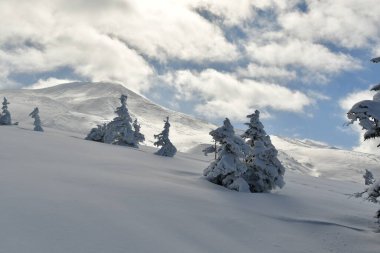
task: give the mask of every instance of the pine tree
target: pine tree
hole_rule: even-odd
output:
[[[160,134],[156,135],[154,135],[154,138],[158,140],[154,143],[155,146],[160,147],[162,147],[156,152],[154,153],[157,155],[171,157],[172,157],[176,154],[177,150],[176,148],[171,142],[169,138],[169,127],[170,129],[169,117],[167,117],[164,125],[164,129]]]
[[[259,118],[260,113],[257,109],[253,114],[247,116],[250,120],[250,122],[245,124],[249,127],[242,136],[251,148],[251,152],[246,157],[247,170],[244,174],[244,178],[248,182],[251,192],[268,192],[277,187],[283,188],[284,184],[283,178],[285,171],[285,169],[280,162],[277,157],[278,152],[272,143],[269,136],[265,133],[264,127]]]
[[[365,171],[365,175],[364,173],[363,177],[365,181],[365,185],[370,185],[374,183],[375,182],[372,172],[366,169]]]
[[[110,143],[120,145],[124,145],[133,147],[137,147],[137,144],[134,138],[134,133],[132,129],[132,120],[130,116],[126,105],[127,101],[127,95],[121,95],[120,100],[121,106],[116,108],[115,112],[118,116],[113,119],[107,126],[107,130],[104,139],[106,143]]]
[[[4,96],[4,99],[2,105],[2,112],[0,116],[0,125],[12,125],[11,116],[10,112],[8,110],[8,105],[10,104]]]
[[[34,131],[38,131],[42,132],[44,131],[41,125],[41,119],[40,121],[39,110],[37,106],[29,115],[30,117],[34,118]]]
[[[372,100],[364,100],[357,103],[348,111],[347,116],[350,121],[348,124],[352,124],[356,121],[358,121],[360,126],[365,130],[364,136],[364,140],[372,138],[376,138],[380,137],[380,84],[374,86],[371,90],[376,92]],[[380,203],[380,180],[375,181],[373,179],[371,184],[362,192],[353,194],[356,197],[361,197],[366,195],[365,199],[372,202],[376,203]],[[375,216],[380,224],[380,209],[376,212]],[[371,59],[371,61],[375,63],[380,63],[380,57]],[[369,183],[366,177],[366,184]]]
[[[222,126],[210,132],[210,134],[216,142],[220,144],[217,155],[217,159],[210,164],[204,171],[204,177],[211,182],[225,187],[232,190],[241,191],[249,191],[249,186],[243,177],[243,175],[247,169],[243,159],[245,155],[249,150],[248,146],[237,134],[236,136],[232,125],[227,117],[224,121]]]
[[[134,132],[134,136],[136,143],[144,142],[145,141],[145,137],[140,131],[141,127],[137,120],[137,117],[133,123]]]

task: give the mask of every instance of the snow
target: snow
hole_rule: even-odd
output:
[[[179,150],[184,151],[200,143],[210,142],[211,138],[208,134],[215,126],[203,121],[181,113],[164,108],[137,94],[119,84],[102,82],[97,83],[75,82],[42,89],[37,89],[29,90],[25,89],[7,90],[1,90],[1,97],[6,96],[10,102],[9,109],[14,120],[20,122],[20,125],[26,128],[31,127],[30,117],[29,119],[30,108],[39,107],[43,127],[57,129],[84,137],[90,132],[90,130],[100,124],[111,121],[115,116],[114,110],[120,105],[119,99],[121,94],[129,95],[127,105],[132,118],[137,118],[141,126],[141,133],[145,135],[146,140],[145,145],[152,146],[155,141],[153,135],[162,131],[162,121],[169,115],[171,123],[170,136],[173,143]]]
[[[150,252],[161,253],[179,252],[183,253],[198,252],[222,253],[226,252],[295,253],[314,252],[379,253],[379,234],[374,232],[377,226],[372,218],[379,205],[346,196],[363,189],[363,183],[346,182],[312,177],[287,170],[285,177],[286,185],[282,190],[267,194],[238,193],[210,183],[202,177],[202,170],[208,166],[210,157],[179,153],[173,158],[160,157],[153,154],[156,149],[142,146],[140,150],[87,141],[50,129],[45,129],[45,134],[12,126],[2,126],[0,130],[0,198],[1,207],[0,218],[0,252],[13,253],[65,253],[69,252],[82,253]]]

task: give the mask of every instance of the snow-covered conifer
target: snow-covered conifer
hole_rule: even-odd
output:
[[[364,136],[364,140],[372,138],[376,138],[380,137],[380,84],[374,86],[371,90],[376,92],[372,100],[364,100],[357,103],[348,111],[347,116],[350,121],[348,124],[352,124],[357,120],[364,131],[365,130]],[[362,192],[353,194],[356,197],[361,197],[366,195],[365,199],[375,203],[379,203],[380,193],[380,180],[372,180],[372,184],[371,184]],[[376,213],[375,217],[376,217],[380,223],[380,208]],[[380,57],[379,57],[370,60],[375,63],[380,63]],[[367,185],[367,177],[365,184]]]
[[[138,147],[134,137],[134,133],[132,129],[132,120],[126,105],[127,101],[127,95],[121,95],[120,100],[121,106],[116,108],[115,112],[118,116],[113,119],[107,126],[107,129],[105,137],[105,142],[114,144],[123,145],[134,147]]]
[[[104,136],[106,132],[107,125],[105,124],[101,125],[97,125],[97,127],[96,128],[92,128],[90,132],[86,137],[85,140],[89,140],[99,142],[104,142]]]
[[[376,92],[372,100],[364,100],[359,102],[352,106],[352,108],[348,111],[347,116],[350,121],[348,124],[352,124],[356,121],[358,121],[360,126],[365,130],[364,136],[364,140],[380,137],[380,85],[376,85],[370,90]],[[371,60],[374,62],[380,62],[376,60],[380,58],[379,57]]]
[[[44,131],[41,125],[41,119],[40,121],[39,110],[37,106],[29,115],[30,117],[34,118],[34,131],[38,131],[42,132]]]
[[[250,120],[250,122],[245,124],[249,127],[242,136],[251,147],[251,151],[246,157],[247,170],[244,174],[245,179],[249,185],[251,192],[267,192],[278,187],[282,188],[284,185],[283,177],[285,172],[285,169],[277,157],[278,152],[272,143],[269,136],[265,133],[264,127],[259,118],[260,113],[257,109],[253,114],[247,116]]]
[[[224,121],[222,126],[210,132],[210,134],[216,142],[217,142],[221,145],[218,149],[217,159],[210,164],[204,171],[204,177],[211,182],[223,186],[232,190],[241,191],[249,191],[249,186],[243,177],[243,175],[247,169],[243,159],[245,155],[249,150],[248,146],[237,134],[236,136],[232,125],[227,117]]]
[[[157,155],[171,157],[172,157],[176,154],[177,150],[176,148],[171,142],[169,138],[169,127],[170,129],[169,117],[167,117],[167,119],[163,122],[165,122],[164,126],[164,130],[159,134],[158,135],[154,135],[154,138],[158,140],[154,143],[155,146],[160,147],[162,147],[156,152],[154,153]]]
[[[375,182],[372,172],[366,169],[365,171],[365,175],[364,173],[363,177],[365,181],[365,185],[370,185],[374,183]]]
[[[11,115],[9,111],[8,110],[8,105],[10,104],[5,97],[4,97],[2,105],[2,112],[0,116],[0,125],[11,125],[12,123],[11,119]]]
[[[135,121],[133,123],[134,132],[134,136],[136,143],[137,144],[141,142],[144,142],[145,141],[145,137],[140,131],[141,127],[136,118]]]

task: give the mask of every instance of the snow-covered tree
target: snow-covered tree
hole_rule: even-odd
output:
[[[367,187],[363,192],[356,193],[352,196],[359,198],[360,197],[362,197],[368,201],[375,203],[380,203],[380,180],[376,181]],[[380,225],[380,208],[375,214],[375,218],[377,218]]]
[[[376,92],[372,100],[364,100],[357,103],[348,111],[347,116],[350,121],[349,124],[352,124],[356,121],[358,121],[360,126],[365,130],[364,136],[364,140],[372,138],[376,138],[380,137],[380,84],[374,86],[371,90]],[[366,200],[376,203],[380,203],[380,179],[372,182],[363,192],[353,194],[356,197],[361,197],[365,196]],[[375,63],[380,63],[380,57],[371,59],[371,61]],[[380,208],[376,213],[375,217],[376,217],[380,223]],[[367,179],[366,182],[367,185]]]
[[[116,108],[115,112],[118,116],[113,119],[107,126],[106,133],[104,137],[105,143],[109,143],[134,147],[137,147],[137,143],[135,139],[131,124],[132,120],[126,105],[127,101],[127,95],[121,95],[120,100],[121,106]]]
[[[246,140],[247,144],[251,146],[252,147],[254,146],[254,142],[259,140],[263,142],[267,135],[264,129],[264,127],[259,118],[260,117],[260,113],[257,109],[253,114],[247,115],[247,118],[249,118],[250,122],[244,124],[248,126],[248,129],[243,133],[241,137]]]
[[[210,164],[204,171],[204,177],[211,182],[225,187],[232,190],[241,191],[249,191],[249,186],[243,176],[247,169],[243,159],[248,152],[250,147],[237,135],[236,136],[232,125],[227,117],[224,121],[222,126],[210,132],[210,134],[216,142],[220,144],[218,150],[217,159]]]
[[[244,174],[245,179],[249,185],[251,192],[268,192],[277,187],[283,188],[284,184],[283,178],[285,171],[285,169],[277,157],[278,152],[270,140],[270,136],[266,134],[264,127],[259,118],[260,113],[257,109],[253,114],[247,116],[250,120],[250,122],[245,124],[249,127],[242,136],[251,148],[250,152],[246,157],[247,170]]]
[[[37,106],[29,115],[30,117],[34,118],[34,131],[38,131],[42,132],[44,131],[41,125],[41,119],[40,121],[39,110]]]
[[[97,125],[97,127],[96,128],[92,128],[90,132],[86,137],[85,140],[89,140],[99,142],[104,142],[104,138],[106,131],[107,125],[105,124],[101,125]]]
[[[372,172],[366,169],[365,171],[365,175],[364,173],[363,177],[365,181],[365,185],[370,185],[374,183],[375,182]]]
[[[380,137],[380,123],[379,125],[380,117],[380,84],[374,86],[371,90],[376,92],[372,100],[364,100],[357,103],[348,111],[347,116],[349,120],[350,120],[348,124],[352,124],[356,121],[358,121],[360,126],[365,130],[364,136],[364,140]],[[376,59],[380,59],[379,57],[371,60],[374,62],[380,62]]]
[[[136,118],[135,121],[133,123],[134,132],[134,136],[136,143],[144,142],[145,141],[145,137],[140,131],[141,127]]]
[[[138,140],[135,139],[135,133],[132,129],[132,121],[131,117],[127,108],[127,95],[121,95],[120,99],[121,105],[115,109],[115,113],[118,115],[112,121],[105,125],[99,125],[95,128],[92,129],[85,139],[90,140],[102,142],[106,143],[111,144],[123,145],[133,147],[138,147]]]
[[[11,115],[9,111],[8,110],[8,105],[10,104],[5,97],[4,97],[2,105],[2,112],[0,116],[0,125],[11,125],[12,123],[11,119]]]
[[[206,156],[211,153],[214,153],[214,157],[216,161],[217,155],[217,143],[214,139],[214,145],[207,146],[207,147],[202,150],[202,151],[204,154]]]
[[[171,142],[169,138],[169,129],[170,127],[169,118],[168,116],[166,120],[163,121],[165,122],[163,131],[159,134],[158,135],[154,135],[154,138],[158,140],[155,142],[154,143],[155,146],[160,147],[162,147],[156,152],[154,153],[157,155],[171,157],[172,157],[176,154],[177,150],[176,148]]]

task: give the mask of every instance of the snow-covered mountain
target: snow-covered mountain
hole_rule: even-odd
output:
[[[35,106],[39,107],[44,127],[49,131],[61,130],[66,134],[84,138],[91,128],[102,122],[108,121],[115,117],[114,110],[119,104],[119,98],[121,94],[128,94],[128,107],[133,117],[137,117],[141,124],[142,130],[147,140],[146,144],[151,147],[154,139],[152,135],[161,131],[163,126],[163,120],[166,116],[170,117],[172,127],[170,131],[171,139],[179,150],[201,155],[201,150],[212,140],[208,134],[210,130],[215,128],[216,126],[188,115],[164,108],[118,84],[106,83],[68,83],[49,88],[34,90],[0,90],[0,96],[6,96],[10,102],[9,109],[13,116],[13,121],[20,121],[20,127],[31,128],[32,119],[27,116]],[[280,159],[287,169],[314,176],[343,180],[362,182],[362,174],[365,169],[371,169],[375,175],[380,176],[380,156],[338,149],[318,142],[307,140],[301,140],[272,136],[272,141],[279,151]]]
[[[164,108],[137,94],[119,84],[109,83],[94,83],[76,82],[56,86],[44,89],[0,90],[0,96],[6,96],[10,102],[9,109],[13,117],[13,121],[19,121],[21,126],[30,127],[32,120],[27,116],[37,105],[40,110],[40,114],[44,127],[61,130],[84,137],[91,129],[100,123],[109,121],[115,117],[114,111],[116,107],[120,105],[119,98],[121,94],[128,94],[128,99],[127,104],[133,118],[137,117],[142,127],[141,131],[145,135],[147,145],[152,146],[153,140],[153,135],[162,131],[164,123],[163,120],[169,115],[171,124],[170,134],[173,141],[179,150],[184,151],[191,147],[200,143],[210,141],[208,133],[214,126],[208,123],[182,113],[174,111]]]

